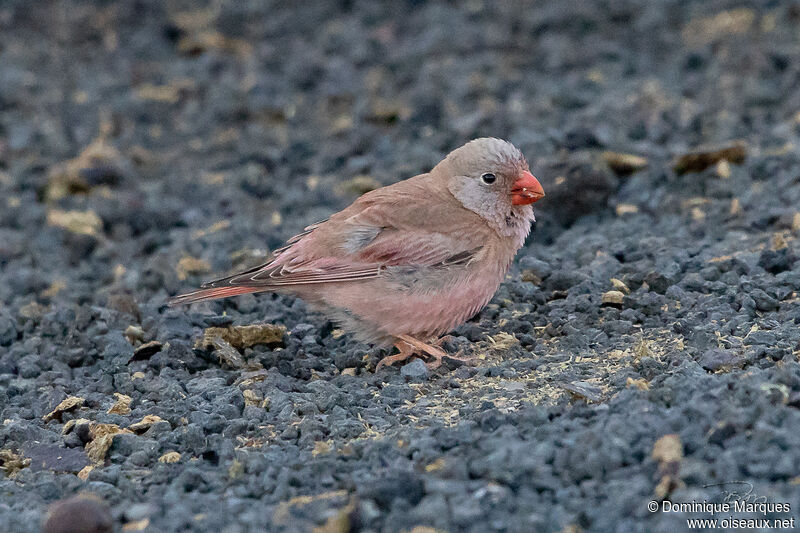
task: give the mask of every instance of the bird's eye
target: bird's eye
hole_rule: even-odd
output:
[[[495,182],[496,178],[495,174],[491,173],[484,173],[481,177],[482,181],[487,184],[491,184]]]

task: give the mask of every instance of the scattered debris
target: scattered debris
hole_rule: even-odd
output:
[[[683,447],[680,438],[678,434],[669,434],[663,436],[654,443],[652,454],[652,458],[658,462],[658,475],[660,479],[655,489],[655,496],[660,500],[665,499],[674,490],[682,486],[679,476],[680,467],[683,459]]]
[[[789,245],[788,244],[785,236],[781,233],[773,233],[771,241],[771,250],[775,251],[787,249]]]
[[[169,104],[175,104],[185,95],[195,87],[194,81],[189,78],[182,78],[165,85],[157,85],[146,83],[140,85],[135,88],[135,94],[139,99]]]
[[[0,449],[0,469],[2,469],[7,477],[13,477],[21,470],[31,465],[31,459],[15,452],[9,449]]]
[[[602,156],[607,165],[619,176],[626,176],[631,174],[648,166],[648,162],[646,158],[631,154],[608,151],[603,151]]]
[[[233,383],[237,386],[242,386],[246,387],[265,380],[268,375],[269,375],[267,371],[262,368],[254,370],[240,373],[240,377]]]
[[[89,475],[94,468],[94,466],[92,465],[88,465],[82,469],[78,472],[77,477],[82,480],[85,481],[87,480]]]
[[[135,344],[139,342],[143,342],[145,334],[143,329],[139,326],[129,325],[125,330],[124,335],[128,340],[131,344]]]
[[[60,278],[56,278],[51,284],[48,288],[41,292],[41,296],[44,298],[53,298],[59,293],[66,287],[66,282]]]
[[[730,177],[731,173],[731,169],[730,164],[727,159],[722,159],[717,162],[715,170],[717,175],[722,179],[726,179]]]
[[[102,229],[103,223],[99,216],[93,211],[79,211],[75,210],[69,211],[64,211],[56,209],[50,209],[47,214],[47,223],[52,226],[62,228],[75,234],[94,236],[98,236]]]
[[[225,364],[234,369],[240,369],[246,367],[246,362],[242,356],[230,343],[219,336],[215,336],[212,340],[210,345],[215,349],[215,353],[219,359],[221,364]]]
[[[215,347],[215,339],[220,338],[231,346],[239,350],[261,344],[273,347],[283,346],[286,327],[269,324],[254,324],[256,325],[217,327],[210,327],[205,330],[202,338],[196,342],[195,347],[202,348]]]
[[[748,32],[753,26],[757,15],[752,9],[744,8],[737,8],[718,13],[714,15],[690,20],[683,30],[682,35],[684,42],[691,46],[698,47],[706,45],[728,35],[741,34]]]
[[[297,496],[278,504],[273,514],[273,522],[277,525],[285,525],[289,523],[291,518],[291,513],[294,508],[303,507],[318,501],[340,501],[344,502],[348,497],[347,491],[343,490],[336,490],[309,496]]]
[[[107,304],[109,308],[113,309],[126,314],[132,317],[137,321],[141,321],[141,312],[133,296],[126,293],[117,293],[109,295]]]
[[[314,447],[312,451],[312,456],[318,456],[318,455],[330,453],[332,449],[332,445],[333,441],[331,440],[326,440],[324,441],[317,441],[314,443]]]
[[[745,142],[738,141],[730,144],[718,146],[707,146],[699,147],[686,154],[677,157],[673,163],[673,168],[677,174],[681,175],[689,172],[700,172],[711,166],[716,164],[722,160],[737,164],[743,163],[746,157],[747,150]]]
[[[244,465],[241,461],[234,459],[230,464],[228,471],[228,478],[232,480],[240,477],[245,471]]]
[[[46,307],[42,305],[37,302],[33,301],[23,306],[19,309],[18,316],[21,318],[37,321],[41,319],[47,309]]]
[[[338,510],[326,520],[325,524],[313,528],[312,533],[349,533],[351,530],[351,525],[352,523],[351,516],[355,509],[355,501],[351,501],[346,507]]]
[[[787,404],[790,396],[790,390],[785,384],[767,383],[760,384],[760,390],[773,398],[773,403]]]
[[[630,294],[630,289],[622,280],[615,278],[611,278],[610,281],[614,289],[625,294]]]
[[[87,455],[93,464],[98,465],[102,464],[105,460],[106,453],[111,446],[116,435],[123,433],[132,433],[130,430],[121,428],[114,424],[91,422],[89,429],[90,441],[86,444],[85,449]]]
[[[180,453],[175,451],[170,451],[165,453],[159,457],[158,462],[165,463],[169,464],[179,462],[182,457]]]
[[[139,346],[134,350],[134,354],[131,361],[144,360],[149,359],[153,355],[161,351],[164,345],[159,341],[154,340],[143,344]]]
[[[242,392],[245,402],[245,406],[251,406],[264,407],[264,399],[262,394],[260,391],[252,389],[246,389]]]
[[[129,430],[137,434],[143,433],[151,427],[157,423],[165,421],[162,418],[156,415],[145,415],[141,421],[132,424],[128,426]]]
[[[370,103],[367,118],[368,121],[381,125],[393,124],[399,121],[405,120],[409,118],[413,111],[410,106],[399,100],[394,100],[379,98],[375,98]]]
[[[73,396],[69,396],[57,405],[54,410],[43,417],[43,421],[56,420],[61,421],[61,415],[65,412],[75,409],[83,405],[85,401],[84,398]]]
[[[218,232],[230,228],[231,224],[229,220],[220,220],[205,228],[199,230],[195,230],[192,234],[192,239],[198,239]],[[237,255],[235,251],[234,256]]]
[[[228,37],[215,30],[206,30],[182,37],[176,46],[180,53],[189,56],[198,56],[209,50],[218,50],[223,52],[236,54],[242,56],[249,56],[252,52],[252,45],[246,41],[240,39]]]
[[[626,381],[626,387],[634,387],[640,390],[646,391],[650,389],[650,385],[645,379],[641,378],[636,379],[628,377]]]
[[[130,406],[132,402],[132,397],[119,393],[114,392],[114,395],[118,400],[106,411],[110,414],[116,414],[123,415],[127,414],[131,412]]]
[[[74,429],[79,426],[85,425],[88,431],[89,424],[93,421],[85,418],[78,418],[76,419],[71,419],[65,423],[62,429],[62,434],[65,435],[69,433]]]
[[[639,212],[638,206],[631,204],[622,203],[616,205],[615,209],[617,216],[622,216],[631,214],[635,214]]]
[[[129,532],[144,531],[149,527],[150,523],[150,518],[146,517],[141,519],[127,522],[123,525],[122,530],[125,533]]]
[[[130,175],[132,166],[130,161],[121,154],[102,134],[93,141],[75,158],[53,166],[48,173],[48,183],[45,192],[45,200],[52,202],[71,195],[89,192],[92,187],[100,185],[115,185]]]
[[[194,275],[208,273],[211,268],[208,262],[204,260],[188,256],[184,256],[179,261],[176,267],[176,271],[180,280],[186,280],[190,275]]]
[[[616,290],[611,290],[604,293],[601,298],[601,303],[605,306],[609,306],[622,307],[624,300],[625,296],[623,292]]]

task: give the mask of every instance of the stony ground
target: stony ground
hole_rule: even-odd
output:
[[[789,503],[792,511],[767,518],[796,518],[800,509],[800,153],[800,3],[794,1],[406,2],[236,2],[9,0],[0,3],[0,531],[38,532],[50,503],[86,492],[108,504],[115,531],[387,531],[683,531],[689,515],[647,511],[650,500],[716,501],[750,483],[750,500]],[[512,274],[486,309],[456,332],[447,347],[477,356],[472,366],[452,362],[431,373],[420,363],[373,372],[381,353],[349,338],[297,300],[265,294],[170,310],[164,299],[216,275],[255,264],[301,228],[345,206],[363,191],[421,172],[468,139],[486,135],[508,138],[523,150],[549,195],[536,205],[539,221]]]

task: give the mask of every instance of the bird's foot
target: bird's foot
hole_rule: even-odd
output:
[[[446,358],[465,363],[471,362],[475,360],[476,356],[462,357],[463,350],[459,350],[456,354],[452,355],[448,354],[440,347],[443,341],[448,340],[449,336],[442,337],[429,344],[407,335],[398,335],[395,345],[400,353],[385,357],[376,365],[376,372],[384,366],[390,366],[397,362],[407,361],[408,359],[422,355],[429,356],[433,360],[425,362],[426,366],[432,370],[441,366],[443,358]]]
[[[464,363],[470,363],[479,359],[477,355],[464,356],[464,348],[457,350],[456,354],[446,354],[446,358],[456,361]]]
[[[376,372],[384,366],[390,366],[396,362],[406,361],[407,360],[418,355],[413,347],[403,342],[398,342],[394,345],[400,350],[398,354],[387,356],[381,359],[375,367]]]
[[[465,363],[475,362],[478,358],[478,355],[464,356],[465,349],[460,347],[455,354],[446,354],[445,356],[449,359]],[[441,348],[444,343],[456,339],[453,335],[448,334],[438,338],[431,342],[432,345]]]
[[[463,350],[459,350],[456,354],[450,355],[440,348],[441,344],[448,338],[448,336],[435,340],[432,344],[428,344],[412,337],[402,335],[397,337],[402,342],[411,346],[420,352],[430,356],[434,359],[430,362],[426,362],[426,366],[430,369],[438,368],[442,363],[443,357],[461,362],[470,362],[475,360],[476,356],[462,357]]]
[[[409,346],[412,353],[417,353],[417,352],[431,356],[433,360],[429,362],[425,362],[426,366],[430,369],[438,368],[442,363],[442,358],[447,356],[447,353],[439,347],[431,345],[414,338],[407,335],[400,335],[397,337],[400,342],[397,343],[398,349],[401,344]]]

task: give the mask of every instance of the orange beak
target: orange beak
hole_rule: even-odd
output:
[[[511,190],[512,205],[527,205],[535,202],[545,196],[544,191],[539,181],[528,171],[523,171],[514,183]]]

